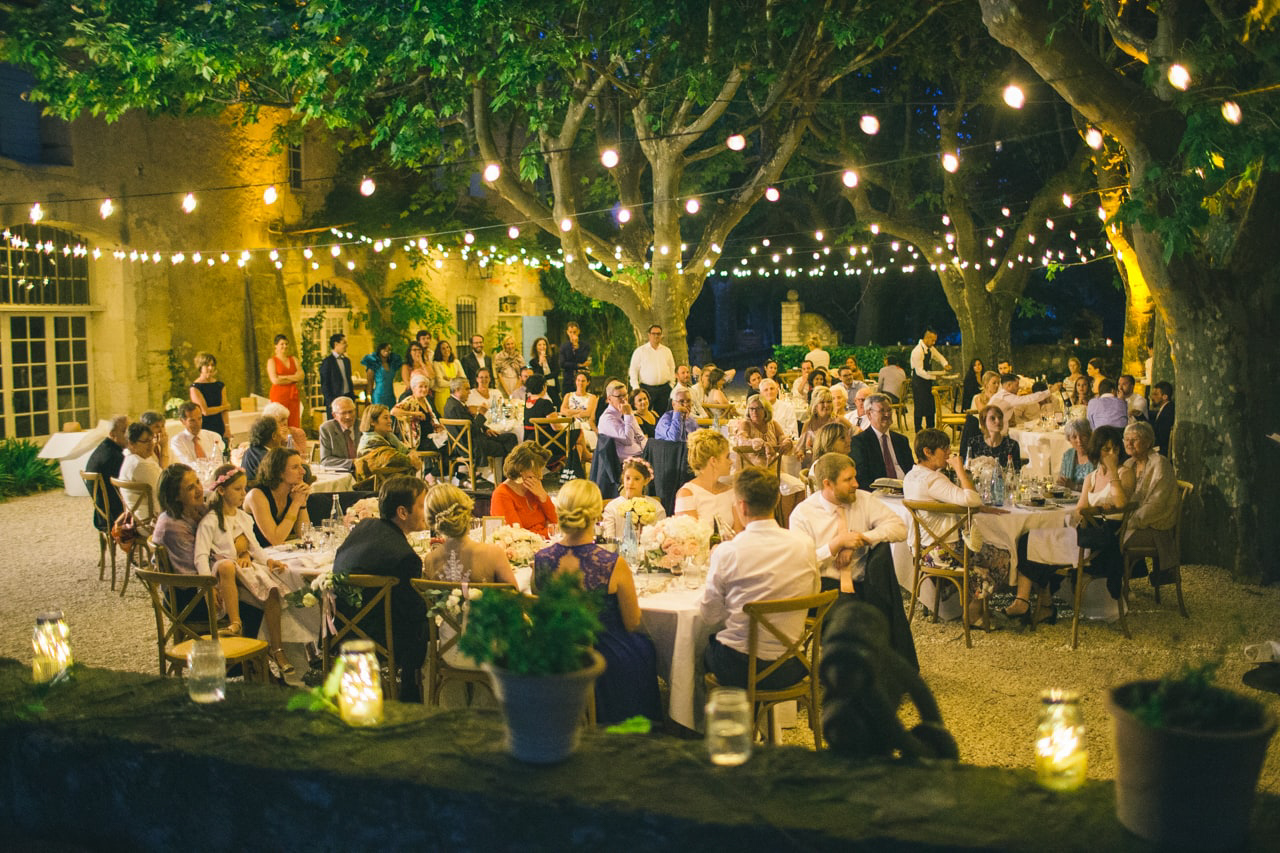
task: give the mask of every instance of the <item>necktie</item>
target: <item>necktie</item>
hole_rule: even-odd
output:
[[[195,456],[198,459],[202,459],[206,458],[206,454],[202,446],[199,435],[198,434],[193,436],[193,444]]]
[[[897,471],[889,441],[888,433],[881,434],[881,445],[885,470],[885,476],[891,478],[895,478]]]
[[[344,431],[344,436],[346,440],[347,454],[349,458],[356,458],[356,445],[350,431]]]
[[[838,568],[839,588],[840,594],[854,594],[854,586],[852,576],[852,559],[850,559]],[[848,511],[847,507],[840,507],[840,515],[845,531],[848,531],[851,527],[848,517]]]

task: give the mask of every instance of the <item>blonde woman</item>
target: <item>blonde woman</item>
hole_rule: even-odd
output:
[[[555,574],[566,573],[578,576],[585,590],[604,590],[604,603],[598,615],[603,629],[597,636],[596,648],[605,659],[606,669],[595,685],[597,717],[601,724],[615,723],[639,714],[658,721],[662,716],[656,669],[656,651],[650,637],[638,632],[642,625],[642,617],[630,567],[618,554],[595,544],[593,540],[595,525],[601,518],[603,504],[599,488],[589,480],[574,479],[561,489],[557,498],[557,512],[564,535],[562,540],[538,552],[534,559],[534,578],[535,588]]]
[[[716,526],[725,537],[743,528],[734,508],[735,499],[732,487],[727,481],[732,473],[729,441],[717,431],[710,429],[699,429],[688,438],[688,463],[696,475],[676,492],[675,514],[692,516],[709,527]]]
[[[440,483],[430,489],[426,497],[427,526],[444,541],[424,558],[424,576],[429,579],[455,582],[468,581],[480,583],[498,582],[518,586],[517,580],[501,546],[473,541],[468,535],[474,509],[474,501],[462,490],[450,484]]]
[[[813,452],[813,445],[818,431],[827,424],[838,419],[835,413],[833,396],[826,387],[814,388],[811,400],[812,415],[805,423],[795,447],[795,452],[799,455],[802,467],[808,468],[816,458]]]

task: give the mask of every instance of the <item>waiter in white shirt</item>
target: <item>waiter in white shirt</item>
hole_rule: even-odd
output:
[[[671,386],[675,378],[675,364],[673,355],[670,349],[662,343],[663,331],[661,325],[655,324],[648,329],[648,342],[638,347],[633,353],[629,368],[630,387],[645,389],[650,399],[650,407],[652,411],[663,413],[669,409],[669,401]]]
[[[172,461],[192,465],[202,461],[219,462],[223,459],[224,447],[222,438],[212,431],[202,429],[202,408],[194,402],[186,402],[180,408],[180,418],[185,428],[170,439],[169,446]]]
[[[950,369],[949,363],[935,347],[938,337],[934,330],[926,329],[924,335],[910,356],[915,431],[919,431],[924,424],[931,428],[935,426],[935,403],[932,393],[934,381],[933,371],[940,369]]]

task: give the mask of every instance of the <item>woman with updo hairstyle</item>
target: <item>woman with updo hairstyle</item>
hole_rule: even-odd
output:
[[[703,428],[695,431],[688,439],[688,463],[696,475],[676,492],[675,514],[693,516],[709,528],[717,528],[724,538],[742,528],[734,509],[735,498],[731,484],[723,481],[731,477],[730,446],[728,440],[717,431]]]
[[[603,513],[603,534],[608,538],[620,539],[625,526],[626,512],[640,504],[647,506],[652,510],[652,518],[635,518],[643,524],[652,524],[666,517],[665,509],[658,500],[646,494],[647,487],[653,478],[653,472],[648,462],[640,457],[630,457],[622,463],[621,474],[620,495],[605,505]]]
[[[607,666],[595,685],[597,719],[602,725],[615,723],[640,714],[657,721],[662,718],[656,668],[656,651],[650,637],[637,632],[642,626],[641,613],[630,567],[618,554],[595,544],[593,540],[595,525],[601,518],[603,503],[599,488],[589,480],[575,479],[564,485],[557,496],[557,511],[564,538],[538,552],[534,558],[534,590],[554,574],[566,573],[578,576],[585,590],[604,590],[603,605],[598,615],[603,629],[597,636],[595,647],[605,659]]]
[[[450,484],[438,483],[427,492],[425,503],[428,525],[435,534],[444,540],[424,558],[424,576],[429,579],[454,582],[505,583],[517,587],[518,583],[502,546],[473,541],[468,535],[473,518],[474,502],[464,491]]]

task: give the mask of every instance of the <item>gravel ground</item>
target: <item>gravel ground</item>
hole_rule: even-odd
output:
[[[939,702],[945,722],[957,738],[962,758],[970,764],[1028,768],[1041,688],[1064,687],[1079,690],[1088,729],[1089,775],[1096,778],[1113,777],[1111,727],[1102,702],[1106,688],[1128,680],[1159,676],[1189,662],[1222,659],[1218,682],[1264,700],[1280,715],[1280,696],[1244,687],[1239,679],[1249,669],[1240,652],[1244,644],[1280,638],[1280,589],[1233,584],[1223,570],[1207,567],[1184,568],[1184,584],[1190,619],[1179,617],[1170,590],[1158,607],[1146,581],[1136,581],[1130,625],[1135,639],[1126,641],[1116,624],[1082,624],[1080,649],[1070,650],[1070,621],[1038,626],[1034,633],[1010,624],[988,634],[975,632],[973,649],[965,649],[958,623],[929,623],[918,616],[913,625],[923,673]],[[88,665],[142,672],[157,671],[155,621],[144,587],[132,580],[123,598],[98,579],[97,540],[89,524],[89,501],[55,492],[0,503],[0,528],[15,549],[0,574],[0,655],[27,661],[34,615],[43,609],[62,608],[70,623],[76,659]],[[1260,787],[1280,796],[1280,747],[1271,748]],[[803,741],[798,731],[786,740]]]

